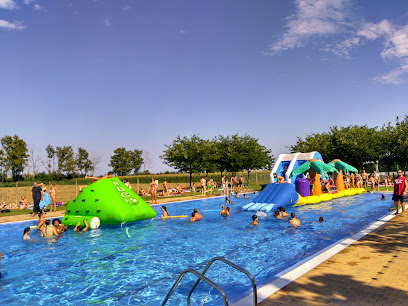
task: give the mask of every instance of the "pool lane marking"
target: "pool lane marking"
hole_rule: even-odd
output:
[[[350,237],[338,241],[318,252],[310,256],[275,275],[275,278],[270,282],[266,284],[265,283],[257,290],[258,302],[259,303],[275,293],[279,290],[298,278],[310,271],[331,257],[342,251],[344,249],[368,234],[395,217],[394,212],[391,212],[378,220],[373,222],[359,232]],[[246,296],[233,304],[233,306],[238,306],[253,305],[252,289],[245,292]],[[406,203],[406,208],[408,208]]]

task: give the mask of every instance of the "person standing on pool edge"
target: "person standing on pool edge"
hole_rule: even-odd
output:
[[[399,209],[399,205],[401,205],[401,217],[404,213],[405,209],[404,199],[405,201],[405,194],[407,190],[407,181],[405,177],[403,175],[402,170],[398,170],[397,172],[397,176],[394,180],[394,190],[393,199],[396,210],[395,216],[396,215],[398,215]]]
[[[34,216],[37,214],[41,212],[39,205],[43,198],[42,197],[42,189],[39,185],[38,187],[38,183],[36,181],[33,183],[32,194],[32,195],[34,203],[33,210],[33,214],[30,216]]]

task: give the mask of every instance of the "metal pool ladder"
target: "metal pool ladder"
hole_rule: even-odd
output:
[[[223,299],[225,305],[229,305],[227,297],[225,293],[220,286],[209,279],[204,275],[209,269],[212,264],[216,261],[221,261],[239,271],[245,274],[250,280],[252,284],[253,290],[253,297],[254,305],[257,305],[257,288],[256,283],[252,275],[248,271],[229,261],[222,257],[213,257],[207,264],[202,272],[202,273],[190,268],[183,270],[162,302],[161,306],[165,305],[170,297],[171,296],[182,279],[187,273],[192,273],[198,277],[188,293],[187,301],[187,305],[191,306],[191,295],[201,280],[205,281],[207,283],[218,291]]]

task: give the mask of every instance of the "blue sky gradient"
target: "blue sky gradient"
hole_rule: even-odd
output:
[[[158,157],[164,149],[176,136],[196,133],[209,138],[219,134],[247,133],[257,138],[277,155],[287,151],[286,146],[294,143],[297,136],[324,131],[333,125],[366,124],[377,126],[405,115],[407,90],[408,62],[408,1],[301,0],[293,1],[144,1],[122,0],[0,0],[0,97],[1,113],[0,136],[17,134],[29,144],[42,148],[49,144],[81,146],[89,151],[103,154],[106,166],[115,148],[140,149],[151,152],[156,160],[153,171],[167,170]],[[109,170],[105,165],[98,172]]]

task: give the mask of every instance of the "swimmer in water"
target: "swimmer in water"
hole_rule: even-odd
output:
[[[239,198],[238,191],[239,190],[237,190],[234,197],[237,198]]]
[[[81,226],[79,221],[78,223],[74,229],[74,231],[80,232],[81,231],[87,231],[89,227],[86,220],[84,219],[83,221],[85,225],[85,228],[81,228],[83,227]],[[56,236],[58,236],[57,234]]]
[[[245,194],[243,194],[243,197],[246,199],[250,198]]]
[[[195,215],[195,217],[198,221],[199,220],[202,218],[202,215],[198,213],[198,212],[197,208],[194,208],[194,211],[193,211]]]
[[[219,214],[219,215],[224,216],[226,210],[224,205],[222,205],[221,210]]]
[[[46,220],[45,219],[44,226],[41,231],[41,237],[46,238],[47,238],[51,237],[55,235],[55,236],[59,236],[54,227],[51,227],[51,223],[50,220]]]
[[[324,221],[323,217],[319,217],[319,222],[324,222]]]
[[[297,220],[295,213],[292,212],[291,215],[291,220],[289,220],[289,223],[294,226],[299,226],[300,224],[300,222],[298,218]]]
[[[194,212],[191,214],[191,217],[189,219],[190,222],[194,222],[198,220],[197,219]]]
[[[226,204],[231,204],[230,199],[229,201],[229,197],[226,197],[225,200]]]
[[[57,218],[53,220],[52,223],[58,234],[59,235],[61,235],[65,230],[66,232],[67,227],[65,225],[61,224],[61,221]]]
[[[161,208],[162,212],[163,212],[161,216],[161,218],[168,217],[167,209],[166,206],[163,205]]]
[[[386,199],[384,193],[381,198],[381,200],[385,200]]]
[[[252,218],[253,222],[252,220],[251,225],[258,225],[258,221],[257,223],[258,219],[258,216],[257,215],[253,215]]]
[[[282,219],[282,217],[279,211],[277,209],[275,212],[274,210],[274,215],[276,219]]]
[[[222,211],[223,212],[219,214],[224,217],[228,217],[230,215],[229,210],[230,212],[230,207],[227,207]]]
[[[29,235],[31,230],[30,227],[27,227],[24,229],[23,240],[27,240],[31,239]]]
[[[284,209],[281,205],[278,209],[280,214],[282,217],[289,216],[289,214],[285,212],[285,207]]]

